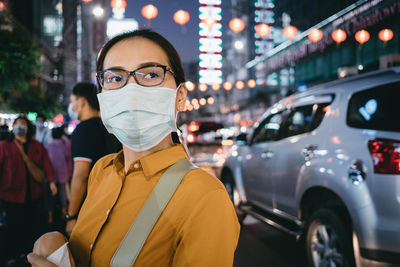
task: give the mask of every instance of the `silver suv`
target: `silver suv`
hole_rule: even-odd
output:
[[[267,110],[246,139],[238,140],[227,159],[222,171],[222,180],[236,208],[240,220],[249,213],[260,220],[288,233],[295,235],[304,242],[310,266],[355,266],[356,256],[359,252],[364,258],[385,262],[400,263],[400,68],[393,68],[383,71],[379,71],[329,83],[313,88],[306,92],[287,97]]]

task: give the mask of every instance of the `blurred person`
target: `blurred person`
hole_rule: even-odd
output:
[[[36,134],[35,136],[36,140],[44,144],[48,143],[50,141],[51,137],[51,131],[45,125],[46,119],[45,115],[39,113],[36,118],[35,126],[36,128]]]
[[[69,178],[70,178],[68,165],[71,155],[68,146],[64,140],[62,139],[64,130],[63,127],[58,127],[51,130],[52,134],[52,138],[50,142],[45,145],[49,155],[50,160],[52,164],[55,176],[55,180],[57,184],[59,200],[60,200],[62,214],[64,218],[66,212],[67,204],[67,189]],[[53,198],[53,211],[54,209],[54,202],[55,202]]]
[[[71,139],[72,171],[72,177],[70,191],[70,202],[65,217],[67,221],[66,228],[66,232],[70,234],[75,224],[81,206],[85,197],[88,177],[91,169],[98,160],[105,155],[119,151],[121,146],[114,136],[108,133],[99,116],[99,105],[97,97],[97,89],[94,84],[82,82],[77,84],[72,90],[71,101],[69,109],[70,117],[80,121],[72,134]]]
[[[150,30],[139,30],[118,35],[107,42],[100,52],[97,63],[97,76],[102,92],[98,95],[103,123],[123,143],[123,151],[107,156],[97,162],[90,175],[88,186],[88,193],[69,241],[69,247],[77,266],[109,266],[112,258],[154,188],[167,169],[179,162],[187,162],[187,155],[176,134],[176,119],[177,113],[184,110],[187,92],[184,74],[181,61],[175,49],[164,37]],[[181,181],[147,238],[134,263],[134,267],[149,266],[217,266],[221,267],[232,266],[240,228],[234,208],[222,183],[215,177],[200,169],[189,170]],[[29,263],[49,266],[44,258],[33,253],[28,255]]]
[[[9,264],[13,264],[22,255],[29,251],[32,247],[33,241],[45,231],[45,226],[46,222],[43,212],[43,201],[42,197],[43,193],[42,184],[34,180],[33,176],[27,164],[28,159],[37,167],[42,170],[49,181],[53,196],[58,192],[54,180],[54,175],[48,155],[47,151],[42,144],[33,138],[34,132],[34,128],[30,121],[24,116],[20,116],[15,119],[13,125],[12,134],[10,134],[8,140],[0,141],[0,200],[2,201],[6,215],[7,232],[5,237],[5,241],[7,245],[5,249]]]
[[[5,140],[9,138],[9,133],[10,135],[9,129],[7,125],[1,125],[0,128],[0,141]]]

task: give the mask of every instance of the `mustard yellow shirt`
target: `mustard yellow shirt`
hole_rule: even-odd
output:
[[[238,240],[240,227],[232,204],[222,183],[215,177],[200,169],[195,169],[186,174],[149,235],[134,265],[136,267],[172,266],[177,267],[189,266],[191,267],[232,266],[234,255]],[[77,266],[109,266],[113,255],[158,181],[166,169],[181,159],[187,157],[185,150],[181,145],[177,145],[148,155],[131,164],[129,171],[125,175],[123,156],[122,152],[106,156],[97,162],[90,174],[86,199],[79,214],[78,220],[70,239],[70,247]]]

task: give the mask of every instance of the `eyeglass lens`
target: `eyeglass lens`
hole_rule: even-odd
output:
[[[158,85],[162,83],[164,79],[166,70],[160,66],[151,66],[145,67],[139,69],[135,71],[134,77],[136,82],[140,85],[145,86],[154,86]],[[119,70],[107,70],[103,72],[103,88],[107,90],[117,89],[125,86],[130,75],[129,71]]]

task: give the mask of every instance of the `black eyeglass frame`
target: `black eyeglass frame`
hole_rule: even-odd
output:
[[[110,90],[116,90],[121,88],[125,86],[128,82],[130,76],[132,75],[134,78],[137,84],[138,84],[145,87],[157,86],[163,83],[165,79],[166,73],[167,71],[171,73],[174,77],[176,77],[174,72],[173,72],[169,66],[156,64],[157,65],[151,65],[143,66],[137,69],[132,71],[128,71],[123,69],[116,68],[112,68],[101,71],[96,72],[96,78],[101,88],[104,88],[104,72],[116,70],[124,72],[128,75],[127,76],[124,84],[120,87],[112,89],[107,89]],[[161,67],[163,70],[163,77],[161,81],[157,84],[151,85],[143,85],[139,83],[136,77],[136,73],[140,70],[145,68],[149,68],[150,67]]]

